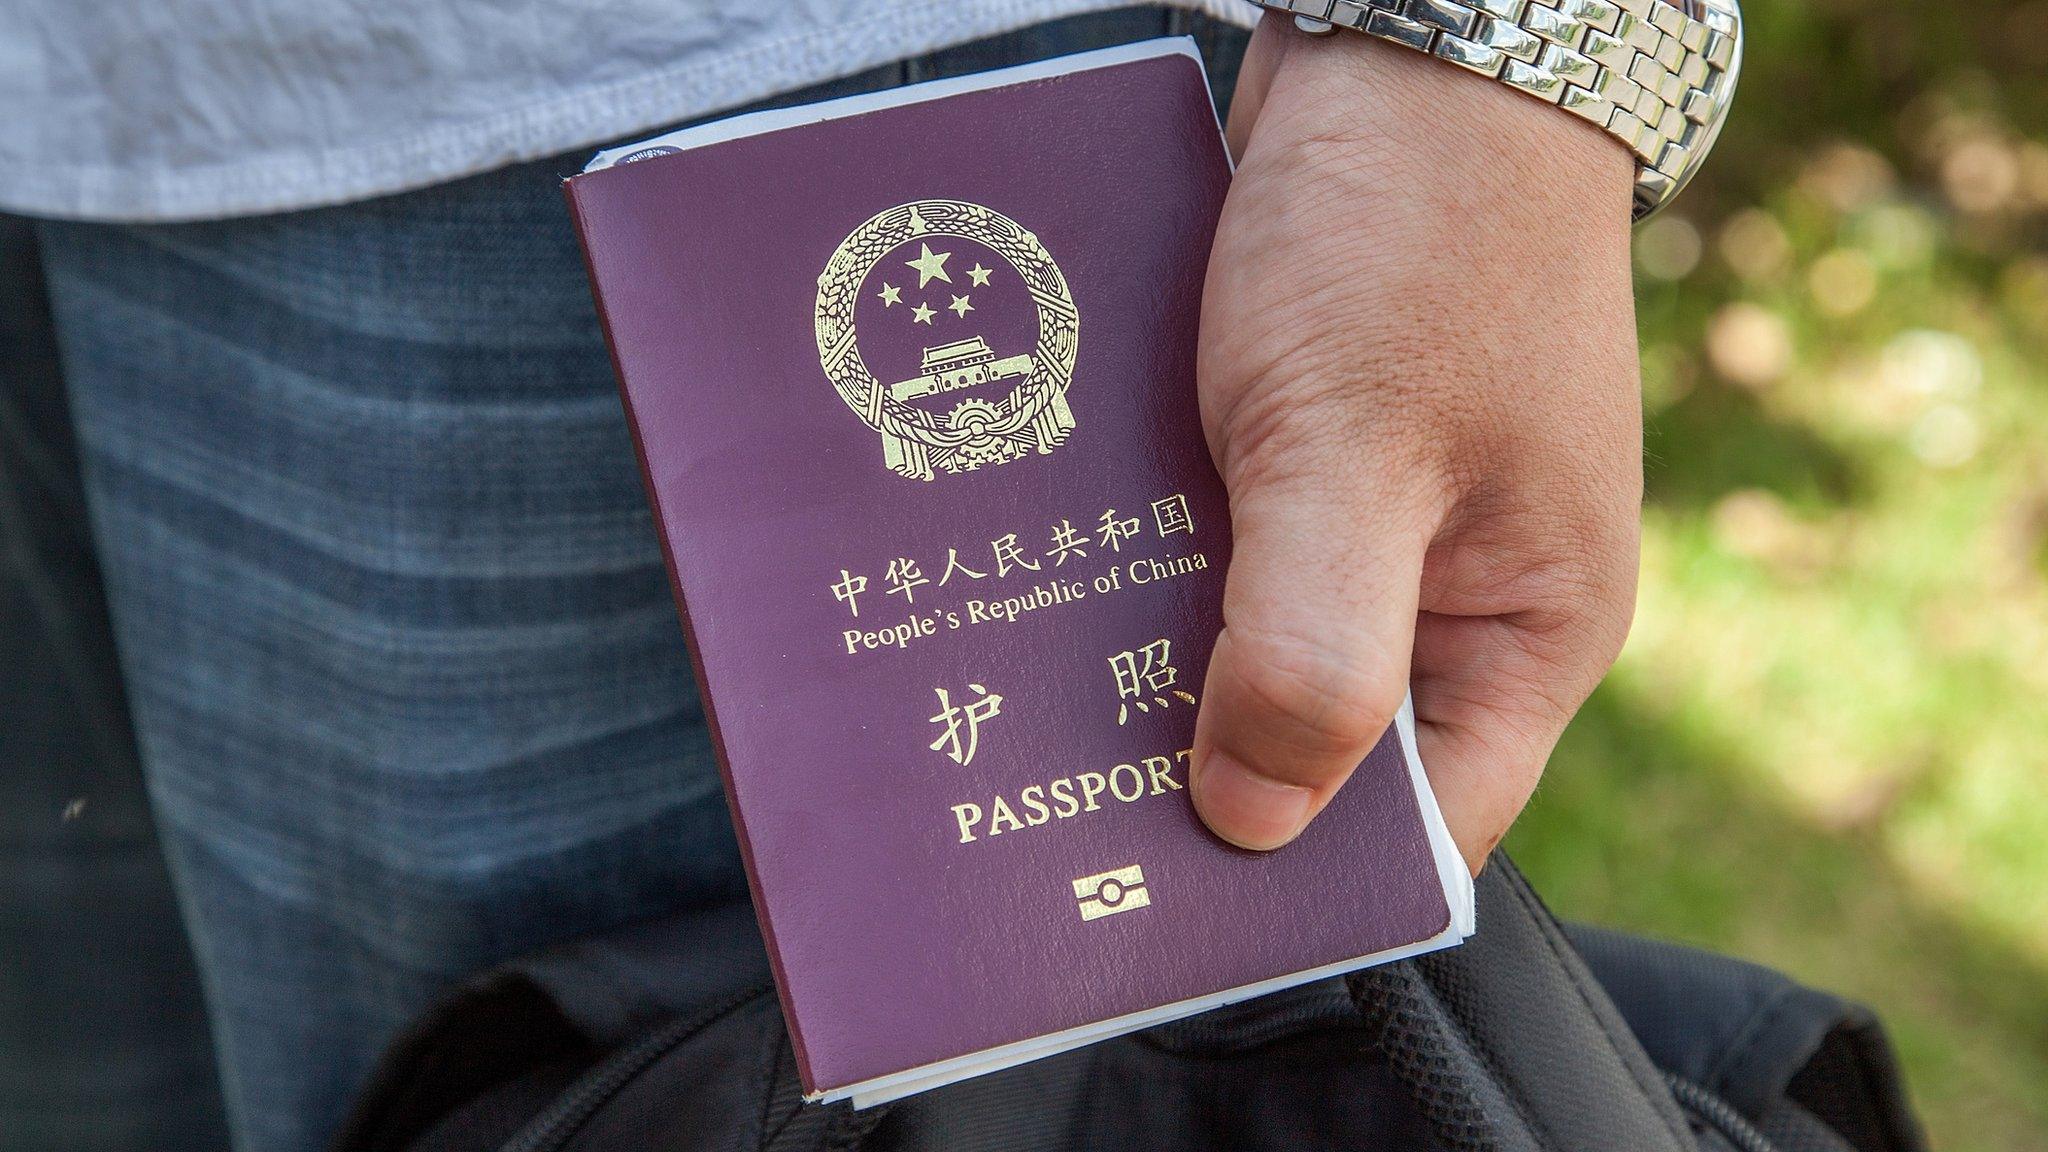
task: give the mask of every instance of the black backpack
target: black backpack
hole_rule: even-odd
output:
[[[1922,1152],[1926,1143],[1907,1106],[1892,1051],[1872,1013],[1748,963],[1555,920],[1509,861],[1497,855],[1478,883],[1478,933],[1462,947],[1248,1002],[869,1110],[804,1104],[768,967],[746,906],[700,910],[573,944],[509,965],[466,986],[389,1051],[336,1145],[337,1152],[698,1152],[709,1149],[1000,1152],[1043,1149],[1176,1150],[1383,1149],[1464,1152]]]

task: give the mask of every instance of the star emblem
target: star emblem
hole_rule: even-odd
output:
[[[878,295],[883,302],[885,307],[892,306],[901,302],[901,291],[898,287],[884,283],[882,290]]]
[[[968,312],[974,310],[967,295],[953,296],[949,309],[959,317],[963,319]]]
[[[993,271],[977,263],[968,273],[973,286],[986,286]]]
[[[930,325],[935,311],[920,302],[913,310],[914,322]]]
[[[904,262],[919,272],[919,288],[923,289],[933,278],[952,283],[951,279],[944,266],[951,252],[934,254],[928,244],[920,243],[921,257]]]

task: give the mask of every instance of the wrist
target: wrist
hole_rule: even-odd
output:
[[[1699,170],[1718,137],[1739,79],[1743,54],[1742,20],[1737,0],[1255,0],[1269,11],[1286,14],[1303,33],[1334,36],[1344,29],[1432,57],[1488,79],[1596,127],[1624,146],[1636,159],[1630,218],[1643,220],[1672,201]]]
[[[1464,230],[1540,219],[1553,237],[1599,234],[1620,238],[1625,251],[1635,176],[1634,158],[1623,145],[1588,123],[1428,56],[1361,35],[1305,36],[1294,29],[1290,18],[1269,13],[1254,37],[1251,62],[1269,79],[1246,152],[1264,151],[1263,161],[1302,164],[1305,176],[1338,176],[1355,185],[1355,195],[1396,197],[1402,214],[1424,211],[1459,218]]]

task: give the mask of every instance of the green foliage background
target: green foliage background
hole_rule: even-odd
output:
[[[1647,409],[1648,502],[1639,623],[1617,670],[1568,733],[1510,848],[1562,912],[1746,955],[1878,1006],[1892,1028],[1937,1147],[1955,1152],[2048,1150],[2048,254],[2048,1],[1749,0],[1750,47],[1743,91],[1714,163],[1671,215],[1638,233],[1637,261]]]

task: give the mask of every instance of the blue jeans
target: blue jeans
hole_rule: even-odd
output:
[[[674,607],[559,184],[581,153],[365,204],[272,217],[175,226],[42,225],[40,233],[97,543],[149,788],[205,988],[235,1142],[246,1152],[310,1152],[330,1135],[380,1046],[454,981],[540,945],[689,905],[745,900],[745,884]],[[873,72],[790,98],[807,100],[1185,29],[1189,18],[1149,9],[1068,21]],[[1238,38],[1201,24],[1211,57],[1234,67]]]
[[[0,217],[0,1152],[114,1152],[219,1149],[227,1139],[198,982],[148,808],[93,548],[40,260],[30,224]]]

